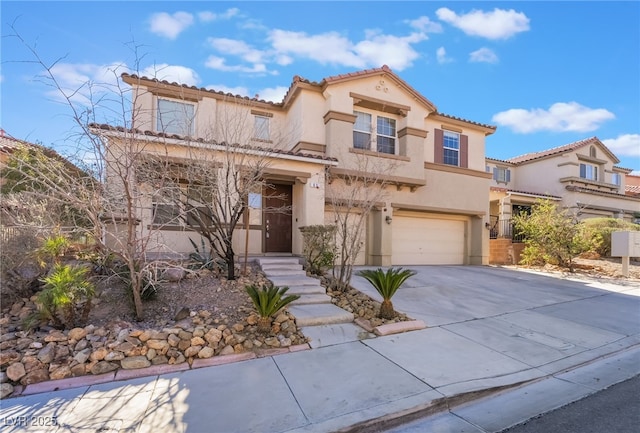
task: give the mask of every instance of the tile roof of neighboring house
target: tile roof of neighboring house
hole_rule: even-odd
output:
[[[309,80],[298,75],[295,75],[282,101],[278,102],[267,101],[260,99],[258,95],[253,98],[200,87],[186,85],[148,77],[125,73],[121,74],[122,79],[138,79],[143,80],[205,92],[222,96],[227,96],[263,104],[267,104],[276,108],[282,108],[286,106],[290,98],[294,93],[299,83],[304,83],[314,87],[323,88],[327,85],[353,79],[382,74],[389,74],[399,84],[415,97],[433,110],[435,114],[451,119],[495,130],[496,126],[480,123],[438,112],[437,107],[429,100],[416,90],[400,77],[391,70],[386,64],[379,68],[375,68],[362,70],[349,73],[326,77],[319,82]]]
[[[105,131],[134,134],[159,138],[163,138],[211,144],[225,144],[223,143],[219,143],[214,140],[206,140],[202,138],[193,138],[186,136],[175,134],[169,134],[161,132],[157,132],[146,130],[132,129],[104,124],[93,123],[89,125],[90,128]],[[265,151],[277,154],[295,156],[323,161],[334,162],[339,161],[335,158],[301,152],[297,152],[286,150],[245,145],[240,145],[239,148],[250,150]]]
[[[640,195],[640,186],[638,185],[625,185],[625,194],[629,195],[634,196]]]
[[[621,198],[632,199],[636,199],[636,197],[618,193],[614,192],[605,191],[591,188],[574,185],[567,185],[566,188],[567,190],[575,192],[584,192],[595,193],[600,195],[613,196]],[[638,196],[637,199],[640,199]]]
[[[506,164],[513,165],[513,163],[509,161],[505,160],[497,159],[498,158],[485,157],[485,160],[488,161],[496,162]]]
[[[543,158],[549,156],[556,155],[582,148],[588,145],[596,144],[602,147],[607,152],[609,157],[616,163],[620,161],[618,159],[596,136],[588,138],[564,145],[541,151],[517,156],[509,159],[506,161],[516,164],[520,164]]]
[[[530,192],[526,191],[504,188],[491,186],[490,189],[491,191],[495,191],[508,193],[521,194],[536,196],[545,197],[555,199],[560,199],[562,198],[558,196],[545,193]]]

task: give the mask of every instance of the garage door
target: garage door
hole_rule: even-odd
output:
[[[460,220],[451,220],[445,219],[405,216],[394,216],[392,223],[392,264],[398,265],[443,264],[464,264],[465,242],[465,222]]]

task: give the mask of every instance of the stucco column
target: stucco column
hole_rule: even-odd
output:
[[[512,217],[512,206],[510,198],[510,195],[507,195],[500,200],[499,215],[499,220],[498,227],[499,231],[498,236],[500,237],[508,235],[508,236],[512,235],[509,233],[504,233],[505,229],[508,227],[507,223],[503,223],[502,221],[509,221]]]
[[[469,227],[470,225],[470,232],[469,234],[470,238],[469,265],[489,265],[489,230],[486,229],[485,224],[485,219],[480,217],[471,217]]]
[[[392,221],[387,222],[387,217],[391,218],[390,206],[382,210],[374,208],[371,213],[370,221],[371,223],[371,243],[370,264],[376,266],[391,266],[391,255],[392,249],[391,245],[392,239]]]

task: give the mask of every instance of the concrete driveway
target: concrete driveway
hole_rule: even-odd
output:
[[[484,378],[525,371],[551,374],[592,359],[597,352],[608,353],[617,347],[621,348],[640,343],[640,282],[601,282],[592,279],[570,280],[548,275],[503,268],[476,266],[406,266],[418,273],[400,288],[392,300],[396,309],[426,323],[429,328],[419,331],[362,341],[367,345],[446,394],[460,392],[459,384],[478,377],[478,369],[484,370]],[[355,275],[351,285],[378,300],[382,300],[366,280]],[[474,377],[465,377],[465,371],[474,373]]]

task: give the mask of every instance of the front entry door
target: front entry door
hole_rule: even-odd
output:
[[[292,185],[274,185],[265,189],[264,224],[265,248],[265,252],[286,252],[290,253],[292,250],[292,215],[291,211],[292,199]]]

